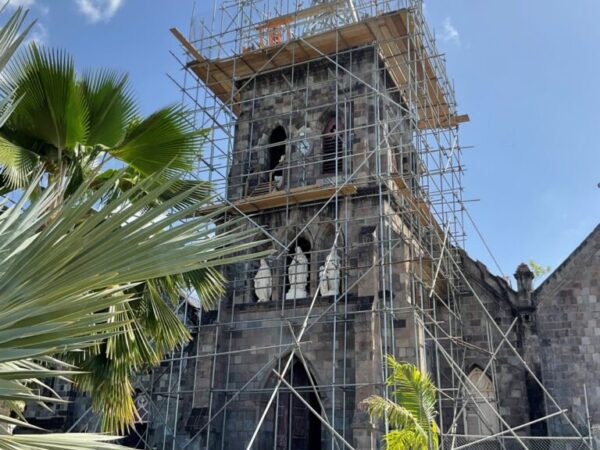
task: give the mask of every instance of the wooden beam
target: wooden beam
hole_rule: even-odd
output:
[[[469,122],[470,118],[468,114],[463,114],[461,115],[455,115],[448,117],[439,117],[441,118],[428,117],[419,120],[417,127],[422,130],[425,129],[448,128],[453,127],[461,123]]]
[[[340,187],[339,190],[334,186],[327,186],[311,185],[294,188],[287,191],[277,191],[256,196],[247,196],[240,200],[233,202],[235,208],[228,211],[234,213],[238,210],[244,213],[253,213],[288,205],[298,205],[309,202],[328,199],[337,192],[341,195],[352,195],[356,193],[357,189],[355,185],[347,184]],[[221,204],[199,210],[199,214],[207,214],[225,206]]]
[[[258,23],[256,27],[259,30],[263,30],[278,27],[284,25],[306,18],[320,14],[324,12],[329,12],[334,11],[343,3],[340,1],[336,1],[329,3],[324,3],[315,5],[308,8],[284,15]]]
[[[196,61],[203,62],[207,61],[198,51],[177,28],[171,28],[170,31],[186,50]]]

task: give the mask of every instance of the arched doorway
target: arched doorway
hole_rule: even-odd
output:
[[[282,385],[278,396],[277,411],[277,426],[275,432],[275,450],[321,450],[321,422],[296,395]],[[313,409],[320,412],[319,402],[310,381],[309,376],[300,360],[294,358],[286,379],[297,390]]]
[[[272,171],[276,168],[279,163],[281,159],[286,153],[286,146],[285,142],[287,139],[287,135],[285,129],[281,126],[277,126],[272,132],[269,139],[270,148],[269,146],[268,170]],[[273,172],[273,176],[282,176],[284,171],[280,168]],[[282,144],[276,145],[272,145],[280,143]]]
[[[476,390],[472,388],[468,389],[465,426],[466,430],[466,434],[480,436],[492,435],[498,433],[500,429],[500,425],[497,413],[496,397],[493,382],[480,368],[476,367],[469,373],[468,378],[482,395],[479,395]]]

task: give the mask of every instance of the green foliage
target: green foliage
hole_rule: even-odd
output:
[[[92,145],[100,145],[109,148],[119,145],[124,139],[127,125],[136,117],[136,107],[130,87],[127,82],[128,76],[105,70],[98,71],[86,73],[81,80],[81,90],[89,111],[89,133],[86,141]]]
[[[11,114],[0,129],[0,192],[19,191],[35,180],[38,184],[36,195],[53,182],[67,186],[54,200],[55,204],[70,203],[74,197],[92,194],[81,190],[82,185],[94,192],[94,200],[80,220],[87,220],[86,214],[96,216],[96,209],[115,204],[125,207],[127,201],[144,201],[139,213],[145,220],[156,219],[167,210],[180,220],[205,206],[212,194],[210,183],[189,179],[189,173],[198,155],[206,133],[194,130],[181,108],[172,106],[160,109],[147,117],[140,117],[126,75],[106,70],[90,71],[81,76],[76,73],[74,59],[65,51],[42,48],[32,45],[9,66],[6,76],[14,92],[11,96],[18,99]],[[126,293],[134,298],[126,303],[111,306],[111,313],[123,321],[117,336],[107,336],[102,343],[80,352],[66,354],[65,358],[86,371],[73,377],[79,387],[91,393],[94,409],[103,415],[103,431],[120,432],[135,421],[136,413],[132,398],[132,378],[137,371],[158,364],[163,355],[189,340],[189,332],[173,312],[173,302],[177,302],[185,290],[195,290],[204,308],[212,306],[223,292],[224,280],[215,265],[225,263],[224,255],[244,251],[236,234],[228,231],[233,224],[214,226],[213,216],[205,217],[202,237],[207,243],[204,265],[181,272],[138,280]],[[104,170],[103,163],[114,158],[128,166],[118,173],[113,169]],[[131,246],[125,239],[116,251],[126,261]],[[162,260],[132,260],[131,265],[164,264]],[[226,242],[236,248],[228,249],[213,246],[222,238],[232,238]],[[36,170],[42,170],[47,177],[35,177]],[[147,222],[146,231],[155,230],[154,224]],[[92,250],[89,254],[100,259],[102,255]],[[75,268],[73,277],[81,273]]]
[[[12,426],[35,428],[24,421],[22,409],[25,402],[64,402],[41,380],[52,377],[69,377],[93,394],[93,408],[103,413],[103,429],[123,432],[137,415],[132,400],[131,378],[136,370],[159,362],[162,355],[187,341],[189,333],[164,299],[177,300],[183,288],[195,289],[206,307],[222,293],[223,279],[215,266],[248,258],[240,255],[255,244],[247,233],[236,231],[235,223],[215,224],[214,218],[223,212],[189,220],[210,199],[210,185],[185,179],[185,172],[191,168],[203,136],[192,128],[178,108],[165,108],[147,118],[139,118],[126,77],[109,71],[90,72],[82,77],[76,75],[73,59],[64,51],[39,49],[33,44],[7,71],[3,70],[33,24],[20,33],[27,13],[19,7],[0,29],[0,194],[11,192],[16,204],[0,203],[0,408],[0,429],[6,431]],[[9,435],[0,435],[0,449],[20,450],[119,449],[113,438],[102,435],[62,434]],[[126,170],[99,173],[105,159],[115,156],[130,165]],[[42,387],[52,394],[40,397]],[[66,362],[79,364],[84,373]]]
[[[383,436],[388,450],[424,450],[438,448],[438,429],[435,421],[436,413],[436,389],[428,375],[419,371],[417,367],[411,364],[397,362],[393,356],[387,355],[387,363],[391,373],[385,383],[392,389],[390,400],[374,394],[362,402],[367,408],[369,415],[375,419],[387,419],[392,430]]]
[[[25,186],[34,173],[35,166],[39,161],[50,177],[64,177],[68,168],[74,168],[79,176],[70,178],[73,188],[91,175],[100,172],[99,164],[109,158],[115,158],[128,165],[137,176],[144,177],[160,172],[163,178],[183,179],[193,167],[206,132],[194,130],[182,109],[175,106],[165,107],[146,117],[139,117],[127,76],[108,70],[90,71],[78,77],[73,59],[66,51],[38,47],[32,44],[10,67],[6,75],[14,87],[14,97],[19,99],[7,121],[0,129],[0,167],[4,188],[13,190]]]
[[[84,183],[67,201],[56,203],[63,193],[57,184],[52,184],[37,197],[31,197],[41,175],[35,178],[17,203],[0,211],[0,382],[0,401],[18,417],[0,416],[0,422],[27,427],[20,412],[19,401],[60,402],[59,396],[39,397],[37,390],[45,386],[41,379],[56,376],[94,377],[94,392],[106,390],[95,403],[100,408],[117,405],[118,409],[107,416],[107,428],[119,428],[128,415],[136,414],[132,405],[112,396],[131,397],[131,386],[127,382],[132,366],[141,365],[164,350],[178,344],[181,325],[167,305],[155,303],[156,296],[139,295],[140,281],[213,270],[216,265],[239,261],[242,257],[237,254],[254,246],[250,235],[213,222],[211,217],[189,218],[198,205],[170,213],[178,198],[148,209],[162,193],[170,188],[169,182],[155,188],[157,175],[126,191],[118,198],[103,204],[97,203],[112,187],[122,173],[117,174],[93,191]],[[59,435],[34,435],[0,436],[0,448],[21,449],[57,449],[118,448],[102,436]],[[69,362],[84,361],[92,372],[85,375],[53,357],[61,353]],[[128,334],[134,334],[138,346],[129,346]],[[105,363],[106,371],[101,371],[101,362]]]
[[[551,272],[551,266],[543,266],[537,263],[532,259],[528,260],[528,264],[533,273],[535,278],[541,277]]]
[[[20,55],[16,63],[12,64],[9,72],[16,83],[16,95],[20,100],[5,125],[10,131],[16,132],[20,141],[31,140],[38,145],[43,144],[51,146],[58,151],[73,150],[78,143],[84,143],[89,132],[89,112],[85,105],[79,84],[75,76],[74,62],[71,56],[60,50],[41,50],[33,43],[27,51]],[[35,149],[21,141],[21,146],[35,151]]]

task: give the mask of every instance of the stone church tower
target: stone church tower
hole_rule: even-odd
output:
[[[175,29],[171,30],[185,52],[185,82],[179,87],[197,128],[205,130],[206,140],[195,176],[212,182],[216,195],[214,204],[198,213],[229,222],[232,228],[255,230],[255,241],[246,243],[246,260],[225,267],[226,290],[213,310],[202,310],[194,299],[182,298],[177,311],[189,327],[193,341],[167,356],[160,366],[139,377],[135,390],[140,419],[124,443],[136,448],[168,450],[267,449],[279,450],[378,449],[388,423],[371,421],[360,403],[373,393],[393,399],[393,389],[386,387],[388,353],[427,372],[438,389],[435,408],[441,448],[589,448],[592,428],[600,422],[600,387],[594,376],[600,366],[599,298],[600,227],[539,287],[533,290],[533,275],[525,264],[516,270],[517,290],[466,254],[464,247],[461,151],[458,126],[469,117],[457,114],[453,89],[418,0],[313,0],[310,5],[284,0],[243,0],[222,3],[217,18],[190,32],[189,39]],[[99,418],[90,413],[89,400],[62,383],[54,388],[75,401],[52,412],[34,406],[25,412],[34,424],[51,429],[96,431]]]
[[[382,424],[371,422],[361,402],[373,393],[387,396],[385,354],[416,364],[451,391],[457,379],[443,375],[435,341],[459,335],[456,310],[459,291],[456,263],[463,236],[460,208],[461,170],[458,128],[469,116],[457,114],[452,87],[417,0],[314,0],[310,5],[280,0],[243,0],[221,4],[222,20],[202,25],[212,32],[192,32],[188,39],[176,29],[171,30],[186,53],[186,84],[181,87],[184,101],[190,101],[197,127],[208,132],[196,175],[213,183],[217,196],[214,206],[198,212],[231,221],[233,227],[255,230],[257,258],[225,267],[228,288],[214,310],[196,310],[197,302],[183,300],[177,311],[189,326],[194,341],[165,358],[160,367],[140,377],[136,386],[136,403],[143,414],[126,443],[138,448],[314,450],[347,447],[362,449],[380,449]],[[92,431],[98,422],[88,407],[89,399],[78,399],[62,417],[58,427]],[[452,407],[447,398],[439,396],[439,410]],[[451,341],[444,351],[457,353]]]
[[[370,394],[382,394],[387,371],[383,361],[386,353],[417,364],[424,370],[434,366],[435,354],[426,351],[428,338],[424,325],[435,311],[428,305],[436,295],[450,300],[458,292],[449,267],[454,250],[449,247],[462,237],[454,200],[448,201],[449,178],[459,166],[458,123],[468,118],[457,115],[441,61],[434,59],[419,7],[380,5],[340,2],[315,2],[312,6],[251,25],[238,53],[226,58],[210,59],[177,32],[175,34],[194,59],[188,66],[231,112],[229,148],[223,158],[222,202],[232,206],[226,215],[257,231],[260,248],[269,254],[228,268],[229,289],[217,312],[203,313],[196,341],[204,356],[189,387],[194,393],[189,409],[188,430],[201,448],[225,448],[322,449],[347,444],[359,449],[374,449],[380,446],[380,430],[369,419],[360,403]],[[446,166],[447,173],[437,174],[443,187],[426,184],[434,164]],[[226,124],[212,138],[225,138]],[[444,313],[448,325],[455,319],[451,313]],[[439,205],[440,224],[434,216]]]

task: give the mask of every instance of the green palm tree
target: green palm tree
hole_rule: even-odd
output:
[[[390,399],[375,395],[369,397],[362,402],[367,408],[369,415],[374,419],[387,419],[391,430],[384,435],[387,450],[430,450],[438,448],[438,430],[435,418],[437,413],[435,408],[437,391],[428,374],[420,372],[414,364],[398,362],[393,356],[387,355],[387,363],[391,373],[385,383],[392,389]]]
[[[119,198],[100,205],[98,200],[112,189],[121,174],[117,174],[94,191],[84,182],[66,201],[56,202],[63,194],[59,183],[51,183],[40,195],[33,195],[42,175],[38,174],[17,201],[0,209],[0,402],[3,411],[0,415],[0,424],[35,428],[25,422],[21,411],[23,402],[62,402],[57,394],[39,395],[40,390],[47,387],[42,380],[51,377],[72,377],[80,373],[55,355],[77,353],[97,355],[102,347],[111,350],[103,352],[109,359],[114,354],[113,350],[126,342],[122,337],[139,332],[132,311],[136,304],[152,300],[136,297],[135,288],[138,281],[185,273],[241,260],[238,254],[255,245],[250,234],[231,230],[231,224],[215,224],[209,216],[186,220],[199,205],[192,205],[170,214],[179,198],[150,207],[160,195],[170,188],[169,183],[156,187],[154,176],[124,192]],[[0,448],[18,450],[117,449],[109,437],[102,435],[71,434],[20,435],[0,434]],[[181,197],[194,193],[182,192]]]
[[[116,200],[136,186],[138,195],[161,192],[148,206],[147,214],[157,205],[166,204],[175,209],[204,205],[212,194],[209,183],[190,179],[189,172],[198,157],[205,134],[193,129],[183,110],[174,106],[163,108],[146,117],[140,117],[126,76],[104,70],[77,75],[72,57],[62,51],[45,49],[31,45],[7,70],[0,88],[17,100],[5,122],[0,122],[0,193],[17,192],[35,179],[38,184],[32,195],[40,195],[48,183],[64,184],[63,194],[55,198],[56,202],[67,201],[83,182],[89,189],[97,190],[111,179],[114,187],[104,191],[99,203]],[[121,432],[136,419],[136,412],[132,397],[133,392],[132,379],[137,371],[159,363],[163,355],[190,339],[190,333],[172,310],[184,291],[194,290],[204,307],[211,307],[223,292],[224,279],[213,264],[195,270],[147,280],[131,288],[136,297],[121,314],[133,323],[129,332],[106,342],[90,351],[67,354],[68,360],[87,371],[74,377],[78,386],[91,394],[94,410],[102,414],[102,427],[104,431]],[[127,166],[115,177],[114,163]],[[45,177],[33,178],[38,167],[42,167]],[[169,187],[155,191],[155,187],[164,185]]]
[[[33,43],[8,68],[4,84],[14,91],[14,97],[18,99],[11,114],[0,129],[0,167],[2,171],[1,186],[6,190],[22,187],[31,179],[37,164],[41,164],[51,179],[65,176],[68,169],[75,169],[70,179],[74,189],[92,171],[97,173],[99,164],[114,158],[130,167],[129,176],[146,176],[159,172],[165,177],[183,178],[192,168],[197,157],[203,134],[193,128],[179,107],[171,106],[163,108],[146,117],[140,117],[126,75],[107,70],[91,71],[80,76],[76,73],[73,58],[64,51],[37,47]]]

